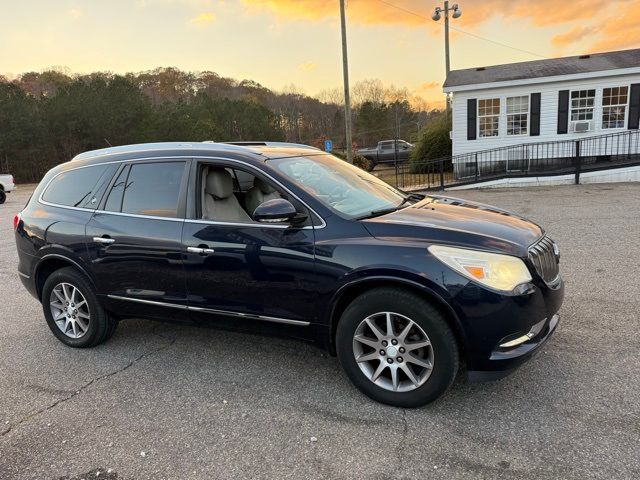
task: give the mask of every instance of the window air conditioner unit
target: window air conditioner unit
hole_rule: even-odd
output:
[[[591,121],[572,121],[571,124],[571,132],[574,133],[583,133],[588,132],[593,130],[593,121],[589,120]]]

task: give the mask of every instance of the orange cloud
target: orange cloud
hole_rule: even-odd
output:
[[[613,0],[604,6],[602,0],[573,0],[569,2],[560,2],[556,0],[538,0],[534,2],[530,0],[460,0],[460,6],[463,14],[456,23],[472,25],[482,21],[493,15],[503,15],[509,17],[529,18],[537,25],[547,25],[570,22],[581,19],[589,19],[598,13],[602,14],[618,5],[622,6],[636,0]],[[433,23],[430,18],[437,1],[432,5],[421,0],[390,0],[386,2],[370,0],[349,0],[347,13],[351,21],[367,24],[398,24],[419,26]],[[242,0],[248,9],[254,11],[268,10],[285,19],[298,19],[317,20],[338,16],[338,3],[325,0]]]
[[[600,27],[601,39],[594,43],[592,47],[594,51],[604,51],[622,48],[636,48],[640,47],[640,28],[637,27],[640,25],[640,0],[633,2],[632,7],[607,20]]]
[[[316,21],[339,16],[338,2],[323,0],[241,0],[250,12],[271,11],[283,20],[296,20],[300,19]],[[424,25],[426,19],[404,13],[388,5],[370,0],[349,0],[347,11],[350,20],[365,24],[381,24]],[[417,1],[393,0],[400,6],[409,6],[418,8],[424,15],[428,15],[423,5],[418,6]]]
[[[459,0],[463,15],[451,25],[473,31],[477,26],[493,16],[530,20],[535,27],[543,27],[570,24],[580,21],[582,25],[551,38],[555,46],[572,44],[591,35],[600,34],[602,39],[594,42],[593,48],[600,50],[640,46],[640,28],[635,27],[640,19],[640,0],[611,0],[607,3],[600,0],[574,0],[563,2],[556,0]],[[427,28],[431,31],[438,28],[430,18],[437,1],[433,5],[423,0],[348,0],[347,16],[350,22],[368,25],[398,25]],[[318,21],[339,16],[338,2],[323,0],[241,0],[249,12],[270,11],[282,20],[303,20]],[[624,25],[621,29],[620,22]]]
[[[565,33],[556,35],[552,39],[553,45],[558,46],[565,46],[569,44],[574,43],[581,40],[585,37],[593,34],[597,32],[598,28],[594,26],[588,26],[584,27],[578,26],[570,30]]]
[[[206,25],[212,23],[215,19],[216,17],[214,13],[208,12],[204,12],[206,13],[201,13],[195,17],[190,20],[190,24],[201,26]]]
[[[313,62],[309,61],[298,65],[298,68],[302,71],[306,72],[310,72],[316,69],[317,65]]]
[[[421,84],[420,83],[419,90],[423,91],[426,90],[430,90],[438,88],[440,88],[441,84],[437,82],[425,82]]]

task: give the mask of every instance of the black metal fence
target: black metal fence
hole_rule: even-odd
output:
[[[452,156],[421,162],[411,162],[393,165],[384,169],[376,169],[375,173],[386,181],[406,190],[438,189],[512,177],[549,176],[567,174],[575,174],[575,184],[579,183],[580,174],[586,171],[601,170],[636,165],[640,165],[640,130],[631,130],[622,132],[579,139],[524,144]]]

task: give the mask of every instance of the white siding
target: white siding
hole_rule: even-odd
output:
[[[452,108],[453,112],[453,129],[452,138],[454,155],[528,143],[578,139],[598,135],[621,132],[626,129],[629,112],[628,105],[626,111],[625,128],[619,129],[602,129],[602,90],[609,87],[628,86],[633,83],[640,83],[640,74],[617,75],[613,74],[607,77],[591,78],[567,81],[557,81],[532,85],[524,85],[495,88],[487,88],[464,91],[458,91],[453,94]],[[582,90],[584,89],[595,89],[594,128],[591,132],[577,134],[573,133],[557,134],[558,92],[562,90]],[[507,136],[506,103],[506,97],[529,95],[537,92],[541,93],[540,136],[525,135],[519,136]],[[467,140],[467,100],[474,98],[478,99],[491,98],[501,98],[499,134],[497,137],[479,137],[475,140]]]

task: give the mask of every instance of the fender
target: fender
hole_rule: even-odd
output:
[[[335,293],[331,299],[327,322],[330,328],[330,343],[329,347],[332,354],[335,350],[335,333],[337,326],[338,319],[336,313],[337,308],[343,295],[350,289],[360,287],[367,283],[390,284],[403,285],[419,291],[428,296],[430,300],[435,301],[438,306],[443,309],[447,317],[452,323],[452,327],[456,336],[461,343],[462,351],[466,350],[467,340],[463,333],[464,332],[458,315],[447,300],[448,296],[444,290],[445,296],[441,294],[442,289],[435,286],[437,290],[431,286],[423,283],[426,279],[423,277],[419,277],[421,281],[400,276],[395,273],[387,273],[362,276],[349,281],[340,287]],[[412,275],[411,272],[401,272],[403,273]],[[368,272],[358,272],[366,275]]]
[[[42,266],[46,264],[48,260],[57,259],[70,263],[83,273],[95,289],[95,283],[92,276],[85,267],[79,258],[75,259],[73,258],[75,255],[67,249],[58,245],[48,245],[45,250],[56,250],[52,253],[47,253],[40,257],[37,257],[37,262],[34,268],[33,277],[34,283],[35,281],[38,298],[41,294],[40,289],[37,284],[39,272],[41,271]]]

